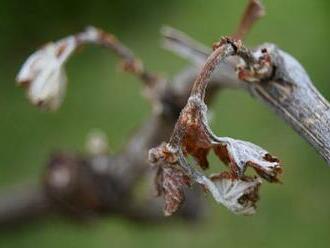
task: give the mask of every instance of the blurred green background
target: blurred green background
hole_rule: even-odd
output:
[[[245,5],[246,0],[198,0],[166,1],[144,0],[47,1],[35,0],[26,1],[2,0],[0,12],[0,162],[0,188],[26,181],[38,180],[49,152],[59,149],[83,152],[86,134],[93,128],[101,128],[107,133],[114,151],[118,151],[134,130],[149,115],[150,107],[140,95],[141,88],[136,79],[116,70],[116,59],[106,50],[90,47],[73,57],[67,67],[70,83],[64,106],[56,113],[44,113],[29,105],[22,90],[15,87],[15,75],[24,59],[38,47],[44,43],[81,30],[89,23],[114,33],[140,56],[149,68],[170,77],[187,63],[173,55],[159,48],[159,29],[164,23],[184,31],[208,45],[217,40],[220,36],[232,33],[238,22]],[[79,226],[56,217],[31,224],[19,229],[0,233],[0,247],[9,248],[48,247],[202,247],[330,247],[330,169],[311,147],[271,111],[244,92],[226,90],[216,101],[212,125],[218,134],[251,141],[262,146],[282,159],[285,169],[282,186],[265,184],[262,190],[257,214],[252,217],[235,216],[209,199],[212,211],[201,224],[195,225],[178,222],[162,226],[139,226],[118,218],[105,218],[91,225]],[[330,3],[326,0],[264,0],[268,14],[251,32],[247,41],[250,47],[270,40],[292,54],[303,64],[317,87],[330,100],[329,68],[330,42]]]

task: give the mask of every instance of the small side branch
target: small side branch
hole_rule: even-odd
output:
[[[236,31],[233,35],[234,38],[241,39],[245,39],[247,34],[249,33],[251,29],[257,21],[265,15],[265,10],[262,4],[259,0],[249,0],[249,1],[243,14],[239,25]]]
[[[122,61],[122,66],[125,71],[137,76],[142,81],[149,87],[154,86],[159,79],[156,75],[146,70],[141,60],[135,57],[134,53],[127,47],[121,42],[117,38],[117,37],[110,33],[108,33],[100,29],[93,27],[88,27],[85,32],[75,35],[77,43],[82,45],[87,43],[98,44],[112,50]]]

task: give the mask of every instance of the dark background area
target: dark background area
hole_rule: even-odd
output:
[[[32,1],[2,0],[0,11],[0,175],[0,188],[28,181],[38,180],[48,155],[55,150],[83,151],[87,133],[94,128],[100,128],[107,133],[113,151],[118,151],[135,129],[149,115],[150,107],[140,94],[141,88],[136,79],[117,70],[116,58],[104,49],[89,47],[74,56],[67,67],[70,85],[63,107],[57,113],[45,113],[29,105],[22,90],[15,86],[15,75],[26,57],[45,42],[78,32],[88,25],[92,24],[114,33],[143,59],[148,68],[170,77],[187,63],[159,48],[159,28],[165,24],[181,29],[209,46],[221,36],[231,34],[238,23],[246,1],[212,0],[154,1],[150,0],[74,1]],[[276,154],[283,162],[285,171],[282,185],[265,185],[262,190],[257,214],[252,217],[235,216],[209,199],[211,210],[203,222],[195,225],[179,222],[159,226],[137,225],[118,218],[105,218],[95,223],[80,225],[55,217],[30,224],[16,230],[0,232],[0,247],[48,247],[202,247],[328,247],[330,240],[330,169],[311,147],[271,111],[244,92],[236,91],[224,91],[214,104],[212,125],[217,134],[251,141]],[[328,0],[283,0],[265,1],[267,16],[259,22],[250,34],[246,43],[252,47],[266,41],[273,42],[296,57],[305,67],[316,86],[326,98],[330,99],[329,68],[330,42],[330,7]],[[219,165],[213,160],[214,168]]]

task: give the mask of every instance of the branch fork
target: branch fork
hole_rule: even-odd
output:
[[[222,204],[234,213],[249,215],[255,212],[255,204],[258,199],[258,190],[261,183],[260,178],[244,176],[247,167],[252,167],[260,177],[270,182],[279,182],[278,176],[282,171],[278,160],[263,149],[249,142],[216,136],[209,127],[207,119],[207,107],[204,101],[206,88],[212,74],[216,67],[226,58],[230,56],[238,56],[243,59],[246,65],[244,69],[254,81],[262,79],[263,72],[262,67],[268,66],[264,59],[269,57],[265,55],[257,61],[248,49],[244,47],[241,41],[229,37],[225,37],[213,46],[214,50],[208,58],[193,85],[190,96],[178,119],[169,142],[149,151],[149,161],[154,164],[158,164],[160,175],[157,182],[162,188],[162,192],[165,197],[165,215],[175,212],[182,203],[184,197],[176,192],[183,192],[182,187],[190,185],[192,180],[201,185],[210,192],[216,201]],[[210,150],[213,150],[220,160],[229,166],[229,172],[223,172],[218,175],[214,175],[209,178],[198,171],[187,162],[186,157],[191,155],[204,171],[209,166],[207,156]],[[180,180],[175,189],[167,186],[165,181],[159,179],[164,177],[183,178],[182,171],[190,180]]]

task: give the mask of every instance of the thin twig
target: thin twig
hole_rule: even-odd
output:
[[[249,0],[249,1],[248,5],[247,5],[238,27],[236,31],[233,35],[234,38],[243,40],[247,37],[246,36],[250,31],[255,24],[257,20],[258,20],[265,15],[265,10],[262,4],[259,0]]]
[[[145,69],[143,64],[141,60],[136,57],[132,51],[121,42],[119,40],[115,35],[94,27],[88,27],[84,32],[74,35],[79,45],[89,44],[88,43],[94,44],[98,44],[107,48],[111,49],[122,61],[122,66],[125,71],[130,73],[136,76],[142,80],[148,87],[153,87],[160,78],[154,74]]]

